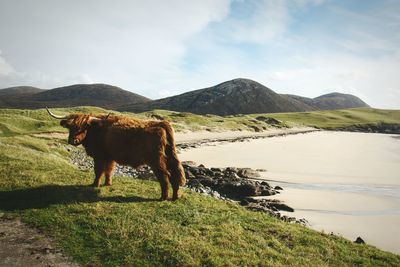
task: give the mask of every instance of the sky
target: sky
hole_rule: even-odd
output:
[[[331,92],[351,93],[358,96],[372,106],[378,108],[400,108],[400,0],[261,0],[257,1],[235,0],[116,0],[112,1],[98,0],[0,0],[0,88],[23,85],[28,85],[46,89],[80,83],[107,83],[155,99],[211,86],[236,78],[252,79],[279,93],[295,94],[308,97],[314,97]]]

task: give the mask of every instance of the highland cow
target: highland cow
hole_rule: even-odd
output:
[[[141,165],[146,165],[150,166],[161,185],[161,200],[168,199],[169,184],[171,184],[173,191],[173,195],[172,199],[175,200],[179,198],[179,188],[184,185],[186,180],[183,168],[178,158],[175,145],[173,129],[168,121],[142,120],[121,116],[107,115],[73,114],[66,116],[59,116],[55,115],[46,108],[49,114],[54,118],[61,119],[60,125],[69,129],[68,143],[75,146],[82,144],[85,149],[87,154],[93,158],[95,177],[93,186],[100,187],[100,180],[103,174],[105,175],[105,185],[109,187],[112,183],[112,173],[117,163],[123,165],[128,165],[135,168]]]

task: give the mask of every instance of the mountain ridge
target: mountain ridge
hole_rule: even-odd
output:
[[[187,92],[181,94],[156,100],[146,103],[131,104],[119,107],[118,110],[122,111],[141,112],[156,109],[162,109],[183,112],[189,112],[197,114],[204,114],[229,115],[259,113],[296,112],[319,110],[360,107],[370,107],[358,97],[348,94],[332,93],[320,96],[316,98],[310,98],[294,95],[279,94],[267,87],[259,83],[248,79],[238,78],[205,88]]]
[[[279,94],[267,87],[253,80],[241,78],[231,80],[209,87],[190,91],[177,95],[160,99],[152,100],[146,97],[127,91],[115,86],[104,84],[78,84],[46,90],[27,86],[13,87],[0,90],[0,108],[25,108],[30,109],[47,107],[67,107],[88,105],[121,111],[142,112],[157,109],[162,109],[181,112],[189,112],[197,114],[235,115],[240,114],[263,113],[302,112],[306,111],[336,109],[363,107],[370,107],[358,97],[349,94],[331,93],[314,98],[310,98],[287,94]]]
[[[2,89],[0,91],[0,108],[26,108],[28,109],[50,107],[62,107],[83,106],[88,105],[111,109],[124,104],[133,103],[140,103],[150,101],[150,99],[140,95],[127,91],[115,86],[104,84],[77,84],[67,86],[59,87],[52,89],[46,90],[35,88],[39,90],[29,90],[28,87],[14,87]],[[7,94],[3,95],[1,91],[6,90]],[[13,91],[17,92],[14,95],[9,92]],[[26,93],[21,93],[24,89]]]

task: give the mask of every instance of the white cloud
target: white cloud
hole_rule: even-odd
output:
[[[323,4],[327,2],[327,0],[288,0],[294,2],[297,6],[302,7],[304,7],[310,5],[319,5]]]
[[[14,70],[13,68],[6,60],[2,55],[2,51],[0,49],[0,76],[4,76],[9,75],[14,72]]]
[[[0,36],[2,36],[2,44],[13,59],[14,66],[20,74],[8,79],[26,84],[36,78],[35,85],[48,86],[63,86],[75,76],[75,82],[82,82],[81,76],[85,75],[91,78],[82,80],[109,83],[133,90],[141,89],[138,93],[147,94],[151,90],[157,90],[157,80],[163,81],[179,72],[186,50],[186,41],[192,36],[202,31],[209,23],[222,20],[229,13],[230,0],[186,1],[182,0],[164,1],[107,1],[84,1],[77,5],[67,1],[48,1],[40,0],[35,2],[27,1],[0,3]],[[46,74],[47,79],[37,73]]]
[[[181,0],[165,1],[120,1],[115,2],[90,0],[75,4],[65,1],[35,0],[0,2],[0,27],[1,45],[8,62],[0,55],[0,87],[24,84],[47,88],[77,83],[89,83],[96,82],[112,84],[152,98],[163,97],[213,85],[231,79],[239,77],[254,79],[280,93],[292,93],[312,97],[332,91],[357,94],[372,105],[378,107],[400,107],[399,88],[400,51],[398,47],[400,39],[399,31],[394,30],[400,23],[398,9],[387,7],[371,11],[373,16],[367,12],[350,11],[334,1],[318,0],[212,1],[185,1]],[[302,20],[311,11],[311,16]]]
[[[250,17],[238,18],[232,18],[227,21],[230,37],[237,42],[256,43],[260,44],[270,42],[284,33],[288,19],[286,0],[264,0],[262,1],[252,2],[251,8],[252,10]]]

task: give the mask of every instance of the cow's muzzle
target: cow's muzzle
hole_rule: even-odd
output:
[[[69,139],[68,142],[71,146],[72,145],[77,146],[81,144],[81,140],[80,140],[76,138],[74,139]]]

